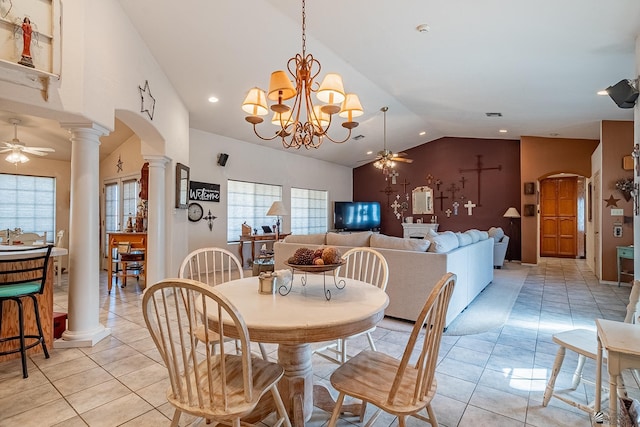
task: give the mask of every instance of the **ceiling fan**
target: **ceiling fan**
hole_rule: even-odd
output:
[[[29,158],[24,154],[27,153],[39,156],[44,156],[51,152],[55,152],[54,149],[46,147],[28,147],[17,138],[17,127],[21,120],[14,118],[10,118],[9,122],[14,125],[14,138],[10,141],[3,141],[5,147],[0,149],[0,153],[11,152],[5,159],[7,161],[15,164],[28,162]]]
[[[376,157],[376,161],[373,163],[376,168],[382,169],[383,173],[386,173],[395,166],[395,162],[413,163],[412,159],[406,158],[407,154],[403,152],[395,153],[390,150],[386,149],[386,112],[388,111],[388,107],[381,107],[384,117],[384,129],[383,150],[378,152]]]

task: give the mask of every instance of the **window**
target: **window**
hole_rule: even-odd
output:
[[[0,215],[0,229],[12,229],[19,228],[24,232],[34,232],[38,234],[47,233],[47,240],[52,243],[55,238],[55,216],[56,194],[55,190],[56,184],[55,178],[5,174],[0,174]]]
[[[126,231],[128,219],[131,217],[135,220],[139,190],[139,183],[136,176],[128,176],[120,179],[104,181],[104,233]],[[108,242],[105,236],[103,240],[104,244],[104,252],[106,255],[108,248]]]
[[[291,188],[291,230],[292,234],[304,234],[323,233],[327,231],[328,213],[328,196],[327,191]]]
[[[238,241],[242,232],[241,227],[244,221],[253,228],[260,230],[262,225],[267,225],[272,226],[276,222],[276,217],[267,217],[266,214],[274,201],[282,200],[282,186],[229,180],[227,184],[228,204],[227,239],[229,242],[234,241]]]

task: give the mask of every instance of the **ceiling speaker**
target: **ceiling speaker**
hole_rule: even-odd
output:
[[[607,88],[607,92],[613,101],[621,108],[633,108],[638,97],[639,92],[633,84],[631,80],[624,79],[614,85]]]
[[[222,166],[224,167],[228,161],[229,155],[225,153],[220,153],[218,156],[218,165]]]

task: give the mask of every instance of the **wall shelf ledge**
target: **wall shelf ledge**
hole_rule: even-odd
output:
[[[15,63],[1,59],[0,60],[0,80],[3,81],[24,86],[35,89],[40,90],[43,98],[46,102],[48,99],[48,90],[51,79],[59,80],[61,76],[33,68],[31,68]]]

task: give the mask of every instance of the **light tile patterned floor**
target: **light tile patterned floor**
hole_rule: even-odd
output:
[[[529,268],[529,273],[509,319],[503,327],[482,334],[459,337],[443,337],[437,373],[438,395],[432,403],[441,426],[591,426],[588,415],[553,398],[546,409],[541,406],[543,392],[557,348],[550,339],[554,332],[577,327],[594,328],[593,318],[623,319],[630,288],[599,284],[583,260],[543,259],[539,266],[525,267],[509,262],[504,268]],[[0,363],[0,426],[168,426],[174,410],[165,402],[166,374],[144,325],[140,308],[142,292],[133,279],[125,289],[115,287],[111,297],[106,292],[106,275],[102,275],[100,298],[101,322],[112,329],[112,334],[92,348],[53,350],[50,360],[38,355],[30,359],[28,380],[22,379],[19,360]],[[377,328],[375,333],[378,349],[396,356],[402,353],[407,335],[401,323],[398,328]],[[315,381],[326,384],[335,365],[314,355]],[[577,358],[569,352],[565,361],[566,372],[559,377],[557,388],[566,388]],[[55,311],[67,311],[66,281],[54,292]],[[329,414],[316,409],[308,425],[321,427],[327,423]],[[593,386],[581,385],[573,395],[584,400],[593,398]],[[182,415],[182,425],[205,426],[204,421]],[[394,417],[382,415],[375,425],[396,426]],[[637,384],[627,379],[627,387],[633,397],[639,396]],[[595,377],[595,363],[587,361],[586,376]],[[365,345],[365,338],[349,344],[352,352]],[[348,418],[340,421],[340,425],[347,426],[356,419]],[[409,426],[424,425],[419,421],[411,418]],[[275,346],[268,346],[271,355],[275,355]]]

